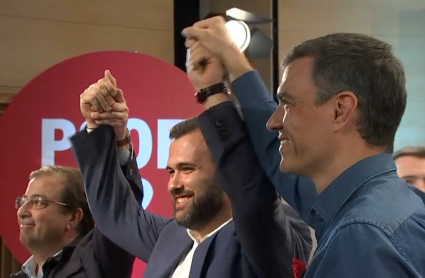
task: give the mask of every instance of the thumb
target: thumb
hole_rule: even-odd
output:
[[[201,42],[206,39],[208,34],[208,30],[195,27],[187,27],[182,31],[182,35],[187,38],[194,38]]]
[[[104,77],[111,81],[112,84],[116,87],[117,87],[116,79],[114,78],[109,70],[105,70],[104,75],[106,76]]]
[[[117,89],[116,91],[116,95],[113,97],[116,102],[121,103],[125,102],[125,99],[123,93],[121,89]]]

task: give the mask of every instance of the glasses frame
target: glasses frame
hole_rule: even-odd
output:
[[[74,206],[61,202],[51,200],[41,197],[30,198],[22,197],[17,197],[15,201],[15,208],[19,210],[22,206],[29,204],[31,208],[34,208],[34,202],[37,202],[46,203],[46,206],[42,208],[35,208],[38,209],[42,209],[48,206],[48,204],[54,204],[67,207],[74,207]],[[21,204],[23,199],[27,199],[26,200],[23,204]]]

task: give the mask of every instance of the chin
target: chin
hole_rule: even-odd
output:
[[[283,157],[280,163],[280,171],[284,173],[293,174],[299,175],[299,171],[298,171],[297,167],[293,167],[295,166],[294,163],[287,159],[283,159]]]
[[[286,173],[291,173],[291,165],[289,161],[287,160],[289,159],[284,159],[282,156],[280,163],[280,171]]]

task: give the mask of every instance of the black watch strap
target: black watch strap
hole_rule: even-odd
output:
[[[199,104],[203,104],[207,99],[209,97],[213,95],[221,93],[226,93],[227,95],[227,89],[226,85],[222,82],[221,83],[215,84],[206,88],[202,89],[195,94],[196,99]]]

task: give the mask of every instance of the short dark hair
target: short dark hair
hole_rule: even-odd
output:
[[[174,126],[172,128],[170,131],[169,138],[172,140],[178,139],[200,128],[197,122],[197,117],[194,117],[180,122]]]
[[[36,178],[42,176],[48,176],[53,175],[58,177],[62,181],[64,186],[61,192],[61,202],[70,205],[69,207],[63,207],[64,212],[70,209],[81,208],[83,212],[83,217],[78,225],[78,229],[81,235],[85,235],[94,228],[95,223],[90,211],[86,197],[84,186],[84,182],[80,170],[77,168],[72,167],[52,166],[46,166],[34,171],[30,175],[30,179]]]
[[[282,62],[282,67],[286,67],[290,63],[299,58],[312,57],[313,63],[312,78],[318,88],[317,106],[323,104],[333,96],[343,91],[351,91],[358,97],[359,117],[357,122],[359,134],[370,145],[381,147],[385,147],[387,151],[392,152],[395,135],[405,110],[407,94],[405,86],[406,80],[402,63],[392,54],[392,47],[388,44],[372,37],[366,35],[351,33],[335,33],[306,41],[294,47]]]
[[[393,159],[395,160],[401,157],[409,156],[413,156],[418,158],[425,159],[425,146],[409,146],[404,148],[403,148],[393,154]]]

